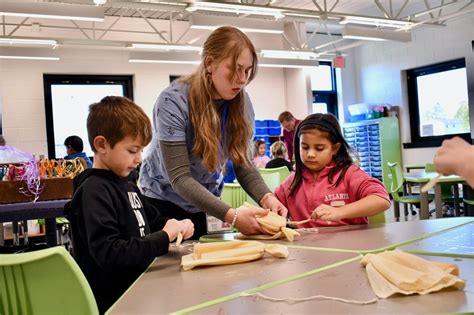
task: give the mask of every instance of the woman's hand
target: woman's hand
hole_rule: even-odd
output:
[[[243,234],[249,235],[254,234],[264,234],[264,232],[261,228],[259,223],[256,221],[256,217],[262,217],[267,215],[269,211],[268,209],[253,208],[245,206],[242,206],[237,209],[229,209],[225,217],[225,221],[231,224],[236,210],[237,212],[237,217],[234,226]]]
[[[288,210],[274,195],[269,193],[269,194],[264,195],[260,201],[262,208],[266,209],[270,209],[271,211],[276,213],[286,218],[288,214]]]
[[[320,219],[324,221],[337,221],[343,219],[341,208],[342,207],[333,207],[329,205],[325,204],[322,204],[316,208],[313,212],[311,216],[312,219],[315,220]]]
[[[189,239],[194,233],[194,225],[192,221],[188,219],[185,219],[178,222],[181,224],[181,232],[183,236],[183,239]]]

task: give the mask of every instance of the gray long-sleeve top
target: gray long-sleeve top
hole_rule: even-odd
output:
[[[188,99],[189,85],[181,82],[175,82],[160,94],[153,111],[154,134],[152,143],[142,165],[140,175],[140,186],[144,195],[154,198],[170,201],[189,212],[196,212],[203,211],[222,220],[230,207],[219,199],[223,188],[223,176],[221,171],[208,172],[202,164],[201,159],[192,153],[195,137],[194,130],[190,120]],[[270,192],[257,170],[253,167],[242,167],[236,166],[235,170],[237,179],[246,192],[255,200],[260,200],[264,194]],[[245,111],[252,125],[254,121],[254,113],[250,99],[246,96]],[[225,154],[221,154],[221,162],[228,158]]]

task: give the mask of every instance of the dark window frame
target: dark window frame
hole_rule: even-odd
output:
[[[328,112],[334,114],[337,118],[338,116],[337,91],[336,76],[335,69],[330,61],[320,61],[318,65],[325,65],[331,67],[331,76],[332,90],[312,90],[312,97],[313,103],[324,102],[328,105]]]
[[[56,156],[54,139],[53,110],[52,104],[51,85],[67,85],[71,84],[92,85],[120,84],[123,88],[123,95],[133,100],[133,75],[88,75],[80,74],[82,75],[50,74],[43,74],[44,99],[45,101],[46,128],[47,134],[48,158],[53,159],[57,158]]]
[[[424,75],[432,74],[466,67],[465,57],[457,59],[407,70],[406,69],[407,81],[408,103],[410,122],[411,143],[404,143],[404,148],[439,147],[445,139],[449,139],[455,136],[458,136],[471,143],[470,132],[465,133],[422,137],[420,134],[420,124],[419,109],[417,89],[417,78]]]

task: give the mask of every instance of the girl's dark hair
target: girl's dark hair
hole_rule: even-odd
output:
[[[341,143],[341,145],[333,159],[335,163],[335,167],[330,170],[328,175],[329,183],[333,185],[333,178],[338,171],[342,170],[334,185],[337,186],[343,179],[348,168],[353,162],[351,157],[349,154],[350,148],[343,136],[337,119],[334,115],[317,113],[307,116],[298,126],[295,133],[294,144],[294,153],[296,165],[295,168],[295,175],[290,186],[290,196],[295,192],[302,182],[304,165],[301,158],[299,149],[300,145],[300,135],[311,130],[318,130],[324,133],[329,141],[333,144]]]
[[[259,149],[260,145],[265,144],[267,143],[262,139],[257,139],[254,144],[254,157],[257,157],[259,152]]]

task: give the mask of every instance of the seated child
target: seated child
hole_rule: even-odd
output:
[[[271,160],[266,164],[265,168],[269,169],[273,168],[277,168],[281,167],[286,166],[291,173],[293,171],[293,167],[291,163],[287,160],[287,150],[286,146],[283,141],[275,141],[270,147],[271,156]]]
[[[150,121],[142,109],[130,100],[123,97],[109,96],[96,103],[91,105],[87,121],[88,138],[94,154],[93,168],[87,169],[74,179],[74,197],[65,207],[65,212],[71,223],[74,257],[88,281],[94,294],[100,313],[105,312],[145,270],[154,258],[168,252],[169,244],[181,232],[185,239],[193,236],[194,226],[190,220],[178,221],[174,219],[168,220],[160,215],[159,211],[148,204],[146,199],[135,184],[127,180],[127,176],[141,161],[141,152],[151,139],[152,129]]]
[[[66,149],[67,155],[63,158],[66,160],[70,160],[78,158],[83,158],[87,165],[87,169],[92,167],[92,162],[90,159],[83,150],[83,140],[78,136],[74,135],[66,138],[64,142]]]
[[[368,217],[384,211],[390,207],[389,195],[380,181],[370,176],[353,163],[348,151],[349,146],[343,137],[337,118],[331,114],[311,114],[303,120],[297,128],[295,135],[295,152],[296,172],[292,174],[277,188],[275,193],[278,199],[288,208],[290,217],[296,221],[304,220],[311,216],[314,220],[299,227],[306,227],[329,226],[355,224],[368,224]]]
[[[270,159],[266,154],[265,156],[266,148],[266,144],[264,140],[259,139],[255,141],[255,146],[254,157],[253,161],[256,168],[265,168],[266,164],[270,161]]]

